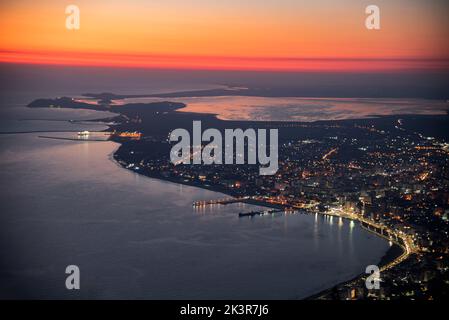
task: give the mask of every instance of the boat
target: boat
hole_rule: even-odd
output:
[[[240,212],[239,214],[239,217],[243,217],[248,216],[252,217],[256,215],[263,215],[263,212],[256,211],[253,211],[244,213]]]

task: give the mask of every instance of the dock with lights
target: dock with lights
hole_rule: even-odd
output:
[[[232,197],[233,198],[226,198],[210,200],[205,200],[197,201],[193,202],[193,207],[202,207],[210,205],[225,205],[229,204],[242,202],[247,200],[250,198],[248,197],[240,197],[236,198]]]

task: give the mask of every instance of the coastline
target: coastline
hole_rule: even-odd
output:
[[[329,288],[323,290],[304,299],[305,300],[325,300],[325,297],[330,295],[334,289],[338,287],[342,287],[353,284],[353,283],[365,280],[367,275],[361,272],[360,274],[346,281],[337,284]],[[394,262],[394,260],[401,256],[405,251],[401,246],[397,244],[393,244],[387,251],[381,259],[378,265],[381,268],[390,263]],[[394,251],[398,251],[396,250],[401,250],[401,254],[395,254]]]
[[[234,195],[226,189],[208,185],[171,178],[165,177],[161,175],[144,173],[127,168],[118,161],[115,156],[117,151],[120,147],[122,143],[117,141],[113,141],[120,145],[110,154],[108,158],[121,168],[146,177],[163,181],[173,183],[200,188],[211,191],[221,193],[228,196],[234,197]],[[390,264],[389,268],[393,267],[402,261],[395,261],[405,255],[409,257],[405,247],[398,243],[394,243],[385,253],[377,264],[381,270]],[[331,293],[334,288],[344,286],[354,282],[360,281],[365,279],[367,275],[363,273],[361,273],[352,278],[338,283],[337,283],[331,287],[320,291],[312,295],[299,299],[302,300],[317,300]],[[275,209],[282,209],[284,206],[252,199],[243,199],[239,202]],[[380,235],[372,231],[362,227],[366,231],[374,234],[379,237],[382,237]],[[301,214],[311,214],[313,213],[303,210],[297,212]],[[355,219],[351,219],[347,217],[344,217],[345,220],[349,220],[361,223]],[[326,213],[316,213],[326,216]]]
[[[111,154],[108,158],[114,162],[122,168],[147,177],[173,183],[201,188],[207,190],[221,193],[232,197],[237,196],[228,189],[184,180],[175,178],[165,177],[159,174],[151,174],[147,172],[136,171],[130,168],[126,168],[124,162],[122,164],[117,157],[117,153],[120,148],[127,140],[110,138],[109,141],[119,144],[118,146]],[[408,256],[407,249],[399,244],[396,244],[387,250],[378,265],[384,268],[389,265],[388,269],[400,262],[399,258],[405,256],[405,260]],[[307,300],[317,299],[329,293],[336,287],[342,286],[362,279],[367,275],[363,274],[360,274],[350,279],[336,284],[330,288],[321,291],[317,293],[301,299]],[[113,127],[119,125],[125,125],[119,121],[123,114],[118,112],[118,110],[113,110],[116,112],[108,111],[116,114],[116,116],[103,119],[92,119],[93,122],[104,122],[116,119],[118,121],[113,124],[106,124],[107,128],[103,132],[111,132],[115,130]],[[241,201],[249,204],[261,206],[269,208],[280,209],[286,207],[284,206],[254,199],[245,199]],[[222,120],[218,119],[217,115],[203,114],[194,114],[199,117],[204,116],[208,118],[211,117],[217,120],[227,122],[228,120]],[[392,254],[393,250],[396,250],[397,248],[402,249],[402,254]],[[347,219],[358,222],[362,224],[359,220],[348,217],[342,217],[343,219]],[[309,214],[311,213],[304,210],[297,210],[304,214]],[[324,215],[329,215],[328,213],[316,212],[312,212]],[[367,230],[381,237],[383,237],[371,230]],[[178,110],[170,110],[174,113],[178,113]],[[238,121],[242,123],[247,121]],[[84,140],[76,140],[80,142]],[[229,121],[234,122],[236,121],[229,120]]]

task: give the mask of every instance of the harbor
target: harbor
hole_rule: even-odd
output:
[[[54,133],[59,134],[65,134],[64,136],[59,136],[39,135],[38,138],[51,139],[61,140],[78,141],[86,141],[84,142],[93,141],[97,142],[100,141],[108,141],[112,138],[122,139],[137,140],[141,138],[141,133],[137,132],[120,132],[114,131],[110,132],[106,131],[91,131],[85,130],[83,131],[73,131],[65,132],[59,131]]]

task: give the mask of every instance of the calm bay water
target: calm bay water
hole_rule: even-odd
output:
[[[351,98],[310,98],[288,97],[263,97],[241,96],[215,96],[211,97],[192,97],[170,98],[171,101],[185,103],[187,108],[182,108],[179,112],[186,112],[216,114],[218,118],[225,120],[277,121],[298,121],[305,122],[329,120],[360,119],[381,116],[408,114],[431,115],[445,115],[449,107],[448,102],[441,100],[411,99]],[[165,98],[130,98],[121,100],[117,103],[144,102],[154,102],[168,100]]]
[[[347,279],[363,271],[367,264],[377,263],[388,248],[387,242],[345,221],[332,220],[319,216],[295,215],[238,219],[237,212],[252,210],[252,206],[240,204],[212,207],[201,210],[192,208],[192,201],[222,197],[217,193],[147,178],[118,167],[109,157],[117,145],[110,142],[76,142],[39,139],[35,134],[1,136],[0,171],[1,232],[0,293],[1,297],[42,298],[237,298],[255,299],[303,297]],[[69,263],[80,266],[82,291],[74,292],[64,288],[65,268]]]

